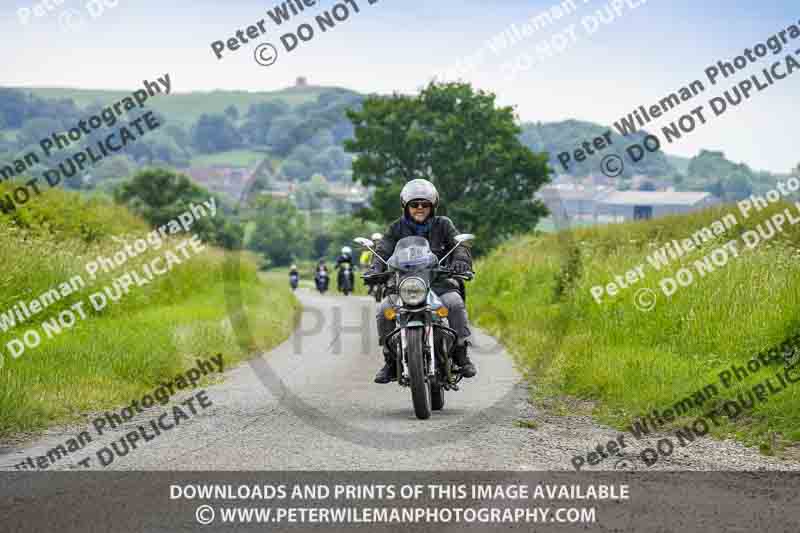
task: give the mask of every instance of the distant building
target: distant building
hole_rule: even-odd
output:
[[[686,213],[702,209],[716,204],[720,201],[708,192],[673,192],[615,191],[596,201],[596,219],[600,222],[621,222],[625,221],[656,218],[667,215]]]
[[[568,218],[569,219],[574,219],[595,220],[596,202],[598,198],[603,196],[604,192],[593,189],[588,189],[569,187],[563,187],[548,186],[541,189],[536,195],[545,204],[552,215],[558,219]]]
[[[191,167],[182,171],[186,174],[194,181],[201,185],[205,188],[212,192],[226,194],[233,198],[239,199],[251,177],[251,173],[247,169],[232,167],[214,167]]]
[[[296,78],[296,82],[295,86],[297,87],[301,87],[303,88],[308,86],[308,82],[307,78],[303,76],[300,76]]]

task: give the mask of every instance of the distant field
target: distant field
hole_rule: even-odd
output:
[[[554,233],[560,230],[565,230],[574,229],[580,227],[589,227],[597,225],[589,221],[579,220],[570,221],[569,224],[563,224],[563,227],[556,229],[554,221],[550,218],[545,218],[540,220],[537,225],[536,230],[546,233]]]
[[[264,158],[265,154],[256,151],[248,150],[230,150],[232,151],[221,152],[210,154],[199,154],[192,157],[192,166],[213,166],[215,165],[247,167],[254,166],[261,162]]]
[[[161,95],[148,100],[147,105],[175,120],[188,125],[194,122],[204,113],[221,113],[231,105],[236,106],[240,114],[244,115],[252,104],[280,100],[292,105],[298,105],[316,100],[320,94],[333,88],[321,87],[302,88],[291,88],[270,92],[223,91],[195,92],[187,94],[173,93],[168,96]],[[70,98],[81,108],[95,102],[105,105],[112,104],[141,87],[136,87],[128,91],[71,89],[65,88],[43,88],[25,89],[37,96],[50,99]],[[173,88],[180,80],[171,80]]]

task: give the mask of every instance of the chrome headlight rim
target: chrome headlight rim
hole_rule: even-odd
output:
[[[426,282],[422,279],[418,277],[410,277],[403,280],[398,287],[398,291],[401,299],[405,305],[412,306],[418,306],[423,304],[427,301],[428,287]]]

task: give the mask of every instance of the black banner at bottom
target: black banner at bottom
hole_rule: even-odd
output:
[[[581,531],[789,531],[800,531],[800,474],[784,472],[596,472],[588,473],[526,472],[267,472],[100,472],[4,473],[0,488],[0,510],[3,531],[106,531],[353,531],[507,531],[511,530],[564,532]]]

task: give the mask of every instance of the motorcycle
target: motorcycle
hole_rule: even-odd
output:
[[[355,238],[355,242],[373,252],[388,267],[386,272],[362,276],[366,283],[383,285],[392,305],[383,313],[387,320],[396,320],[396,328],[383,339],[383,343],[395,357],[399,385],[410,388],[415,415],[420,419],[429,419],[432,411],[444,409],[444,390],[456,391],[463,376],[456,370],[451,356],[457,337],[456,332],[448,326],[448,310],[431,288],[438,279],[449,278],[464,281],[471,281],[474,275],[469,272],[461,274],[443,266],[445,261],[459,246],[476,238],[469,233],[455,236],[456,244],[440,261],[431,250],[428,241],[422,237],[405,237],[397,242],[393,255],[385,262],[375,251],[373,241],[363,238]]]
[[[317,289],[321,293],[319,294],[323,294],[328,290],[329,280],[329,276],[327,271],[318,271],[315,277],[315,281]]]
[[[299,281],[299,274],[295,272],[291,273],[290,274],[290,285],[293,291],[297,289]]]
[[[345,296],[349,295],[353,290],[353,283],[354,277],[352,269],[352,265],[349,263],[344,263],[339,272],[338,280],[338,287],[339,291],[344,293]]]

